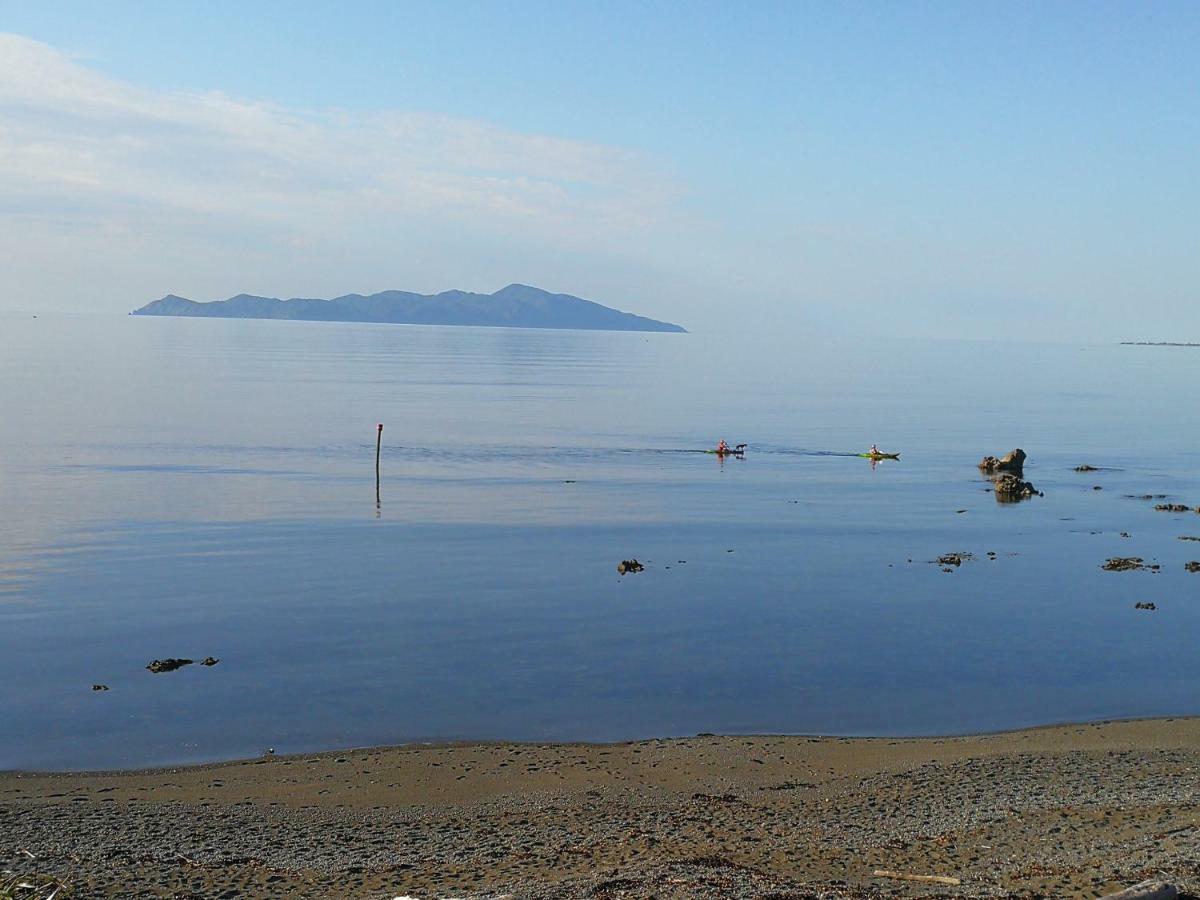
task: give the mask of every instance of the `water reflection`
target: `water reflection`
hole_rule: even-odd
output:
[[[1178,466],[1178,447],[1195,445],[1195,424],[1173,414],[1188,361],[1141,356],[1136,379],[1113,347],[1082,355],[1050,346],[812,342],[802,354],[784,340],[737,347],[713,338],[196,320],[5,321],[0,346],[0,681],[28,686],[0,694],[0,717],[32,726],[0,735],[0,765],[130,764],[431,737],[612,738],[723,730],[871,732],[956,731],[1111,715],[1193,711],[1200,664],[1185,639],[1200,623],[1200,607],[1171,603],[1131,623],[1128,582],[1098,569],[1104,558],[1133,553],[1164,560],[1156,591],[1188,590],[1174,519],[1122,495],[1200,495],[1200,469]],[[980,504],[976,459],[996,438],[996,421],[1018,422],[1043,502]],[[212,654],[223,661],[202,678],[146,680],[149,659]],[[905,448],[905,466],[857,465],[863,433],[877,431]],[[753,445],[753,460],[706,462],[715,423]],[[1114,410],[1135,405],[1163,426],[1134,449]],[[1104,471],[1105,492],[1082,488],[1075,473],[1081,432]],[[952,574],[914,563],[952,550],[976,554]],[[981,410],[973,398],[1002,375],[1013,390]],[[615,562],[637,556],[647,570],[618,580]],[[395,498],[382,521],[382,468]],[[364,516],[376,451],[374,518]],[[716,352],[737,364],[711,378]],[[90,694],[91,683],[110,684],[101,707]]]

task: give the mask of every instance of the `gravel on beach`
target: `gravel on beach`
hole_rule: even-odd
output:
[[[1096,897],[1150,877],[1171,881],[1190,894],[1200,893],[1200,719],[1166,719],[1064,726],[962,738],[904,739],[709,736],[608,745],[548,744],[474,744],[377,748],[128,773],[0,773],[0,869],[48,872],[70,881],[73,897],[217,898],[250,897],[329,898],[639,898]],[[960,879],[959,885],[910,881],[874,875],[877,870]]]

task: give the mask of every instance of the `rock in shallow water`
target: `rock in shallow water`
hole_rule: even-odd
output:
[[[193,664],[194,660],[182,658],[169,658],[161,660],[155,659],[145,667],[153,673],[158,673],[174,671],[185,666]]]
[[[1107,571],[1133,571],[1148,570],[1156,572],[1162,568],[1159,564],[1152,564],[1148,565],[1144,564],[1143,558],[1137,557],[1115,557],[1108,559],[1102,568]]]
[[[1007,500],[1028,498],[1034,496],[1044,496],[1029,482],[1024,481],[1015,475],[1006,473],[1001,475],[996,479],[994,489],[998,498]]]

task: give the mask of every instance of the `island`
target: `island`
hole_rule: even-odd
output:
[[[474,326],[687,333],[683,327],[615,309],[568,294],[556,294],[523,284],[512,284],[490,295],[455,290],[429,295],[393,290],[368,295],[350,294],[330,299],[295,298],[286,300],[241,294],[222,301],[198,302],[170,294],[133,311],[130,315],[304,320],[309,321]]]

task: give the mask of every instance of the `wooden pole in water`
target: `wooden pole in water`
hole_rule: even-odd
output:
[[[383,429],[384,425],[380,422],[377,426],[376,466],[376,497],[377,507],[381,505],[380,496],[380,464],[381,442]]]

